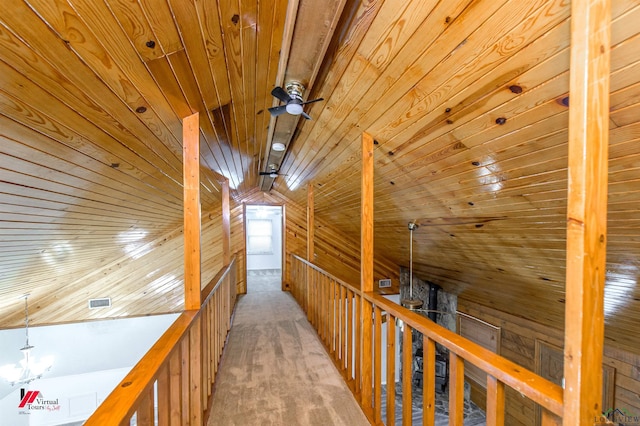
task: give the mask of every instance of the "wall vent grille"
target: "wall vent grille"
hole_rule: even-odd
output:
[[[390,288],[392,285],[392,280],[390,279],[380,279],[379,282],[379,288]]]
[[[111,307],[111,299],[109,298],[100,298],[96,299],[90,299],[88,303],[89,305],[89,309],[94,309],[98,308]]]

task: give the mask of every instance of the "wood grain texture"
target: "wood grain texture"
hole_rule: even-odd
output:
[[[368,133],[362,133],[362,150],[361,152],[362,158],[361,195],[361,212],[360,216],[361,224],[360,240],[361,256],[361,274],[360,287],[362,291],[373,291],[373,285],[374,240],[374,194],[373,180],[374,167],[373,138]]]
[[[201,219],[199,161],[199,117],[197,113],[183,119],[184,181],[184,268],[185,272],[184,289],[184,300],[185,310],[198,309],[201,303],[200,294],[202,286],[201,279]]]
[[[359,283],[360,245],[361,176],[361,139],[363,131],[374,137],[374,279],[391,278],[397,287],[398,266],[408,266],[406,223],[416,220],[421,226],[414,236],[414,273],[469,301],[558,330],[565,327],[569,110],[572,14],[571,3],[564,0],[343,1],[127,0],[4,0],[0,26],[0,327],[21,327],[20,294],[33,294],[33,325],[180,311],[183,307],[182,118],[200,113],[200,163],[203,243],[211,249],[202,258],[202,282],[209,282],[222,263],[220,174],[229,180],[231,253],[237,255],[237,292],[246,291],[243,203],[252,201],[285,205],[285,252],[305,255],[307,186],[315,188],[315,262],[350,283]],[[640,320],[639,247],[640,120],[640,5],[634,0],[611,1],[609,120],[602,124],[609,138],[607,226],[604,292],[605,349],[638,353],[640,334],[631,332]],[[278,104],[270,90],[296,78],[306,85],[305,99],[321,97],[326,100],[306,106],[312,121],[285,115],[273,119],[267,109]],[[616,375],[617,403],[637,407],[637,374]],[[511,357],[527,362],[531,342],[515,331],[502,337]],[[115,303],[110,310],[85,310],[87,297],[102,297],[109,293]],[[507,424],[521,424],[534,407],[516,413],[507,392]],[[281,176],[264,182],[259,175],[274,161]],[[287,152],[274,155],[269,144],[286,140]],[[288,256],[284,265],[284,289],[290,281]]]
[[[582,3],[572,3],[571,58],[571,99],[568,146],[569,150],[567,225],[567,264],[565,325],[564,368],[565,387],[563,424],[581,425],[592,421],[605,410],[602,406],[602,359],[604,335],[604,294],[606,261],[608,167],[608,144],[610,55],[610,26],[611,6],[609,1],[594,1]]]

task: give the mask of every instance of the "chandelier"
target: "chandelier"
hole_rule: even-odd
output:
[[[25,346],[20,349],[24,355],[19,365],[10,364],[0,367],[0,376],[7,380],[12,386],[18,384],[28,384],[37,379],[41,378],[44,373],[51,369],[53,362],[53,356],[44,357],[39,361],[30,353],[35,346],[29,345],[29,333],[28,300],[29,293],[24,295],[25,303],[25,325],[26,341]]]

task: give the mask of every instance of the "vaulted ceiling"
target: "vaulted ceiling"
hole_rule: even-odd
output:
[[[15,302],[22,293],[54,293],[109,262],[131,254],[180,227],[182,219],[182,174],[181,119],[197,111],[200,115],[203,210],[219,206],[219,176],[228,177],[236,201],[255,189],[274,191],[304,206],[308,183],[315,189],[316,215],[357,240],[359,229],[360,136],[364,130],[375,137],[375,252],[400,265],[408,265],[408,222],[416,220],[414,267],[418,274],[464,297],[517,315],[560,326],[563,322],[570,27],[569,0],[320,0],[4,0],[0,23],[0,317],[21,307]],[[639,261],[640,197],[640,6],[633,0],[613,0],[610,142],[609,228],[606,299],[607,337],[629,347],[640,348],[640,339],[627,333],[640,319]],[[285,114],[272,118],[267,108],[280,105],[270,91],[294,80],[306,87],[303,99],[325,98],[304,108],[313,120]],[[280,177],[260,176],[273,164]],[[282,153],[270,149],[276,141],[287,146]]]

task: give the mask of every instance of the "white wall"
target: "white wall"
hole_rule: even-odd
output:
[[[36,358],[47,355],[54,356],[53,368],[41,378],[32,383],[24,389],[40,390],[46,399],[59,398],[61,411],[67,413],[67,420],[50,422],[55,417],[43,414],[44,420],[40,419],[40,415],[20,415],[21,422],[26,418],[31,418],[30,423],[5,423],[6,419],[15,417],[18,413],[20,386],[11,387],[7,381],[0,380],[0,425],[14,426],[14,424],[47,425],[68,423],[90,398],[75,399],[75,407],[69,407],[69,398],[91,394],[96,395],[97,401],[104,397],[142,357],[172,323],[177,318],[178,314],[143,317],[38,327],[29,327],[30,344],[36,347],[31,351]],[[0,330],[0,366],[18,363],[22,357],[20,349],[25,343],[24,329]],[[58,413],[52,411],[51,413],[58,419]]]
[[[20,388],[15,389],[12,393],[0,401],[0,426],[16,426],[37,425],[48,426],[59,425],[86,420],[125,376],[129,371],[131,367],[48,379],[38,380],[25,387],[26,390],[39,391],[41,397],[49,401],[57,400],[58,404],[47,404],[43,410],[30,410],[26,407],[22,409],[18,408],[20,400]]]
[[[252,206],[250,205],[246,207],[246,218],[247,222],[252,219],[271,220],[272,224],[273,252],[269,254],[253,254],[247,253],[247,270],[282,269],[282,207],[278,206]],[[249,235],[247,233],[247,248]]]

